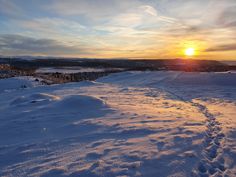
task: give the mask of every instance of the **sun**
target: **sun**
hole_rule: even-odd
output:
[[[185,55],[188,56],[194,56],[195,54],[195,49],[193,48],[187,48],[185,51]]]

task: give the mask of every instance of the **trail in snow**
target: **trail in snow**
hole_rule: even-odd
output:
[[[202,155],[202,159],[198,166],[198,172],[200,176],[218,175],[223,176],[223,174],[226,170],[226,166],[223,158],[221,157],[223,149],[223,144],[225,135],[221,132],[221,128],[222,129],[220,124],[214,116],[214,115],[210,113],[206,106],[203,105],[198,103],[193,103],[194,106],[198,107],[201,112],[205,115],[207,119],[206,122],[206,128],[207,126],[206,134],[204,138],[204,148],[201,155]]]
[[[197,107],[202,114],[206,117],[206,129],[204,139],[204,144],[201,155],[201,160],[197,167],[197,171],[195,168],[193,171],[193,175],[196,176],[207,177],[211,175],[223,175],[223,174],[226,169],[223,158],[220,159],[220,156],[223,150],[223,143],[225,135],[221,132],[221,126],[219,122],[216,119],[213,114],[210,113],[206,106],[202,105],[202,104],[187,100],[181,96],[177,95],[177,94],[170,91],[167,92],[171,94],[183,101],[191,103],[194,107]]]
[[[201,154],[201,161],[197,164],[197,169],[193,169],[193,176],[207,177],[212,176],[223,176],[225,171],[227,170],[227,164],[226,166],[225,161],[222,157],[224,147],[225,136],[222,132],[221,124],[217,121],[217,119],[213,114],[209,112],[208,108],[202,104],[186,99],[183,95],[181,96],[169,90],[168,88],[161,86],[160,88],[164,91],[172,95],[178,99],[184,102],[189,103],[193,106],[198,108],[201,113],[206,117],[206,129],[204,138],[203,142],[204,142],[203,148]]]

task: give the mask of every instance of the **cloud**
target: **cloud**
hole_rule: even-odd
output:
[[[139,38],[141,34],[146,35],[144,34],[149,35],[150,33],[154,34],[154,31],[159,31],[160,27],[165,25],[168,24],[172,23],[172,24],[177,22],[177,20],[173,18],[164,16],[158,13],[156,9],[152,6],[148,5],[140,5],[142,6],[133,7],[129,9],[124,12],[119,13],[121,14],[111,16],[110,18],[106,20],[106,22],[95,27],[95,29],[106,31],[115,35],[115,34],[127,36],[132,35],[139,35]]]
[[[233,45],[217,46],[219,44],[231,44],[235,43],[236,11],[236,0],[221,1],[211,0],[177,0],[173,1],[169,0],[67,0],[50,0],[38,1],[26,0],[22,1],[18,0],[0,0],[0,53],[8,53],[13,55],[25,53],[29,54],[62,55],[69,55],[80,56],[83,54],[89,57],[116,55],[115,57],[124,56],[137,56],[150,55],[159,57],[166,56],[178,57],[178,51],[182,51],[183,46],[182,44],[194,41],[199,45],[203,52],[207,47],[209,51],[230,50],[234,50]],[[231,57],[235,57],[235,52],[228,52],[224,55],[231,53]],[[207,55],[211,56],[215,53],[210,51]],[[4,34],[13,34],[11,35],[2,35]]]
[[[0,14],[3,13],[1,14],[7,15],[13,17],[17,17],[22,16],[23,12],[23,10],[18,6],[16,4],[9,0],[0,0]]]
[[[126,27],[130,27],[130,28],[140,25],[142,22],[142,15],[135,13],[125,13],[127,14],[122,14],[115,17],[110,20],[106,25],[109,26]]]
[[[210,48],[207,49],[206,52],[215,52],[230,51],[236,51],[236,43],[232,44],[229,44],[221,45]]]
[[[46,33],[50,33],[50,35],[58,34],[71,35],[78,35],[81,31],[86,29],[86,27],[75,21],[71,20],[64,19],[58,18],[50,18],[46,17],[48,18],[39,18],[28,20],[22,20],[18,21],[18,25],[28,30],[32,30],[34,31]]]
[[[85,0],[87,1],[81,0],[53,0],[53,2],[47,6],[46,5],[46,9],[48,9],[58,14],[63,15],[69,16],[82,15],[94,20],[94,19],[98,19],[103,20],[110,17],[111,16],[116,15],[120,13],[139,6],[143,4],[140,1],[136,0],[125,1],[117,0]]]
[[[220,15],[217,21],[218,24],[225,27],[236,27],[236,4],[235,6],[231,6],[225,9]]]
[[[17,35],[7,34],[5,35],[1,35],[0,38],[0,51],[3,53],[8,53],[8,52],[16,54],[33,54],[54,55],[75,54],[86,54],[89,52],[85,49],[68,45],[69,44],[62,43],[56,40],[50,39],[39,39]]]
[[[156,9],[149,5],[145,5],[140,7],[142,9],[147,13],[153,16],[157,16],[157,12]]]

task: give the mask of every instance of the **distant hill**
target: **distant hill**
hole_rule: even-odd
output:
[[[34,58],[32,61],[28,58],[0,58],[0,64],[8,64],[13,67],[25,69],[35,69],[41,67],[78,66],[84,67],[101,68],[121,68],[129,70],[163,70],[186,71],[228,71],[233,69],[225,63],[217,61],[209,60],[193,60],[171,59],[167,59],[149,60],[145,59],[141,60],[129,59],[84,59],[80,58],[80,59],[69,58],[65,59],[59,58],[60,59],[54,58]]]
[[[222,63],[232,66],[236,66],[236,61],[221,61]]]

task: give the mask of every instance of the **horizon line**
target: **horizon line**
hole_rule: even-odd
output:
[[[0,55],[0,59],[8,58],[21,59],[20,57],[27,59],[60,59],[86,59],[91,60],[95,59],[110,60],[205,60],[218,61],[222,61],[226,62],[228,61],[232,61],[236,62],[236,59],[209,59],[203,58],[205,59],[195,58],[134,58],[118,58],[105,58],[99,57],[95,58],[91,57],[75,57],[57,56],[36,56],[26,55],[12,56],[8,56]]]

